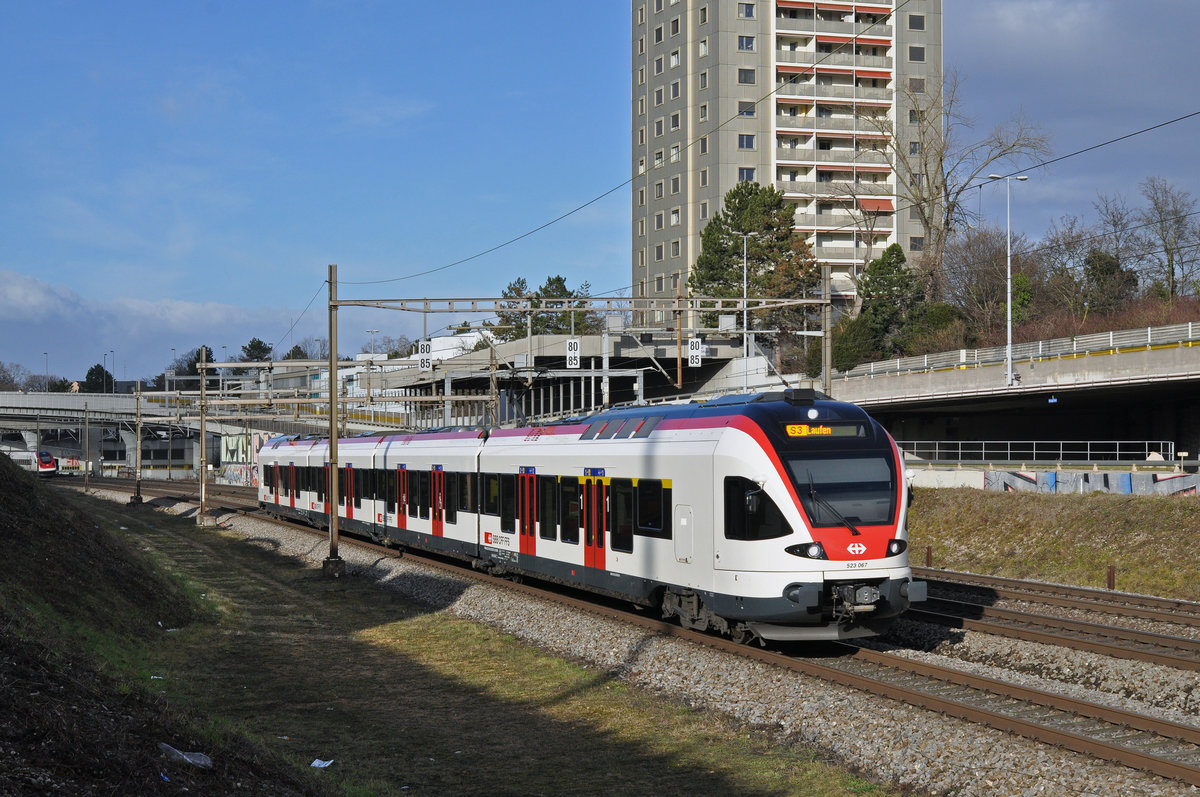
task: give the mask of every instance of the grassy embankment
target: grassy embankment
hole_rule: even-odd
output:
[[[1022,578],[1033,578],[1083,586],[1104,587],[1109,564],[1117,566],[1116,589],[1200,601],[1200,500],[1197,496],[1159,497],[1102,494],[1072,495],[992,492],[966,489],[919,489],[909,517],[910,557],[914,565],[924,563],[926,546],[931,546],[935,567]]]

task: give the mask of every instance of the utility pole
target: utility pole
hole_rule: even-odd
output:
[[[206,511],[206,486],[207,456],[206,437],[206,347],[202,345],[200,349],[200,357],[197,370],[200,375],[200,402],[199,406],[200,418],[200,507],[197,517],[197,526],[204,525],[204,518]]]
[[[328,515],[329,535],[329,555],[323,562],[323,572],[326,576],[338,578],[345,574],[345,563],[338,554],[339,519],[338,508],[339,484],[338,431],[337,339],[337,264],[330,264],[328,277],[329,287],[329,376],[328,380],[329,402],[329,442],[328,446],[329,466],[329,511]]]
[[[91,469],[90,450],[90,422],[87,401],[84,404],[84,419],[85,423],[84,432],[84,452],[85,456],[84,471],[84,493],[88,492],[90,485],[90,473]]]
[[[143,446],[142,435],[141,392],[141,383],[139,380],[136,398],[136,429],[137,449],[135,462],[136,466],[135,479],[135,494],[129,498],[129,504],[141,504],[143,500],[141,493],[142,463],[142,450]]]
[[[831,268],[827,263],[821,266],[822,272],[822,289],[825,302],[822,309],[822,373],[823,377],[822,390],[826,395],[830,395],[831,391],[832,348],[831,295]]]

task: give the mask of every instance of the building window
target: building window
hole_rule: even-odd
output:
[[[708,84],[708,76],[707,71],[701,71],[698,76],[698,85],[699,89],[706,89]]]
[[[752,134],[738,134],[738,148],[750,150],[755,148],[755,136]]]
[[[708,39],[704,39],[699,42],[698,47],[698,57],[702,58],[708,55]]]
[[[679,34],[680,30],[680,20],[678,17],[670,20],[670,35],[674,36]]]
[[[680,81],[677,80],[670,84],[670,95],[672,99],[677,99],[680,97],[681,89]]]
[[[637,140],[639,145],[645,145],[645,127],[639,127],[638,132]]]
[[[681,114],[678,112],[671,114],[670,121],[670,130],[677,130],[680,128],[681,118]]]
[[[749,117],[754,117],[756,113],[756,103],[752,101],[739,101],[738,106],[738,111],[740,116]]]
[[[660,75],[664,70],[664,60],[662,56],[660,56],[655,59],[654,66],[654,75]]]
[[[753,68],[738,68],[737,83],[744,85],[754,85],[756,82],[756,70]]]
[[[671,178],[671,193],[676,194],[680,193],[681,189],[681,177],[677,175]]]
[[[664,38],[664,30],[661,25],[654,28],[654,42],[657,44],[663,42]]]
[[[657,244],[655,247],[655,262],[661,262],[664,258],[664,244]]]
[[[700,138],[698,142],[699,148],[699,154],[703,155],[708,153],[708,140],[707,136],[705,136]]]
[[[655,151],[653,164],[654,168],[662,167],[663,161],[663,150]]]
[[[705,201],[700,203],[700,219],[705,221],[708,217],[708,203],[709,202]]]
[[[655,12],[661,12],[663,9],[663,0],[655,0]]]
[[[664,227],[664,214],[660,212],[655,215],[655,230],[662,230]]]
[[[737,47],[739,51],[748,52],[753,52],[755,49],[755,36],[738,36],[737,43]]]
[[[701,104],[699,107],[699,121],[706,121],[708,118],[708,104]]]
[[[681,212],[679,208],[675,208],[670,211],[670,226],[678,226],[680,223],[680,214]]]
[[[923,118],[923,114],[921,110],[917,109],[909,109],[909,124],[916,124],[921,122]]]
[[[646,166],[645,158],[639,158],[638,165],[638,174],[641,174],[645,172]]]
[[[708,169],[706,168],[700,171],[699,175],[700,187],[708,187]]]
[[[638,250],[638,265],[644,267],[646,258],[645,259],[646,252],[644,248]]]
[[[670,53],[670,67],[674,68],[680,66],[680,51],[677,50]]]
[[[655,183],[655,198],[659,199],[663,198],[664,194],[664,181],[659,181]]]
[[[755,179],[755,169],[751,167],[739,167],[738,172],[738,182],[753,182]]]
[[[679,290],[680,280],[680,272],[674,272],[671,277],[671,290],[676,292]]]
[[[909,207],[908,219],[912,221],[921,221],[922,217],[920,207],[916,205],[913,205]]]
[[[920,63],[925,61],[925,48],[922,46],[909,46],[908,59],[911,62]]]
[[[655,285],[654,289],[656,293],[662,293],[664,289],[664,275],[655,275]]]
[[[638,85],[645,85],[645,71],[644,66],[643,68],[639,68],[638,73]]]
[[[638,195],[639,203],[638,201],[639,206],[645,207],[646,201],[645,188],[639,188]],[[644,163],[641,170],[644,171]]]
[[[708,10],[707,6],[699,8],[699,13],[698,24],[702,25],[707,23],[708,19]]]
[[[646,106],[645,104],[646,100],[645,96],[638,97],[638,115],[644,115]]]
[[[640,297],[645,297],[646,293],[646,282],[644,279],[639,281],[638,288],[638,293]],[[644,266],[644,263],[640,264]]]
[[[664,101],[664,89],[661,87],[655,89],[654,96],[654,103],[656,107],[662,105]]]
[[[641,25],[645,23],[645,6],[640,6],[637,11],[637,24]]]
[[[664,130],[664,120],[660,118],[655,121],[654,126],[655,131],[654,135],[657,137],[662,137]]]
[[[909,144],[909,155],[920,155],[922,148],[922,143],[919,141],[910,141]]]
[[[645,236],[645,218],[638,219],[638,236]]]
[[[909,80],[909,88],[912,93],[925,93],[925,78],[911,77]]]
[[[739,18],[750,19],[755,18],[755,3],[743,2],[737,4],[737,14]]]
[[[671,256],[676,258],[680,256],[681,252],[681,241],[677,239],[671,242]]]
[[[909,241],[909,247],[910,251],[915,252],[923,251],[924,243],[924,236],[910,236]]]
[[[638,38],[638,54],[644,54],[645,50],[645,37],[643,36]]]
[[[680,161],[680,145],[672,145],[670,152],[670,161],[673,163]]]
[[[914,31],[923,31],[926,29],[925,22],[925,16],[922,14],[908,14],[908,29]]]

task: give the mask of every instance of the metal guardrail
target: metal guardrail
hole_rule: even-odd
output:
[[[1175,443],[1171,441],[896,441],[903,452],[923,461],[1001,461],[1005,462],[1026,461],[1079,461],[1094,462],[1117,461],[1147,461],[1153,457],[1171,464],[1175,459]]]
[[[1125,350],[1196,341],[1200,338],[1200,321],[1099,333],[1017,344],[1012,347],[1013,362],[1034,361],[1101,352],[1114,353]],[[835,372],[834,377],[843,379],[956,368],[968,368],[1005,362],[1006,346],[997,346],[980,349],[967,349],[866,363],[844,372]]]

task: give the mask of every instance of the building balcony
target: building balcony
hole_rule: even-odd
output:
[[[814,33],[851,36],[862,36],[891,39],[893,32],[893,25],[882,23],[853,23],[809,18],[802,19],[781,16],[776,18],[777,32],[810,35]]]
[[[797,83],[781,81],[777,83],[777,96],[784,97],[819,98],[830,98],[854,100],[891,101],[893,92],[889,89],[810,83]]]
[[[876,128],[869,125],[867,121],[861,118],[857,120],[850,116],[820,117],[809,115],[798,115],[776,114],[776,129],[791,129],[855,133],[876,137],[876,138],[888,136]]]
[[[852,231],[857,229],[855,216],[843,213],[841,214],[824,213],[820,214],[796,214],[793,226],[800,229],[809,230],[815,229]],[[872,228],[874,232],[890,231],[894,226],[893,217],[889,214],[877,214]]]
[[[781,147],[776,149],[776,161],[794,161],[808,163],[844,163],[850,165],[879,166],[891,166],[885,152],[870,150],[865,150],[857,152],[843,149],[827,150],[815,150],[809,147],[785,148]]]
[[[806,196],[834,196],[851,198],[858,196],[890,196],[894,194],[894,187],[887,183],[855,183],[843,181],[833,181],[829,182],[780,180],[775,183],[776,189],[786,194],[794,194]]]
[[[818,53],[814,51],[776,48],[776,63],[781,64],[788,64],[814,66],[818,64],[826,66],[843,66],[889,70],[893,69],[893,58],[882,56],[855,55],[850,53]]]

